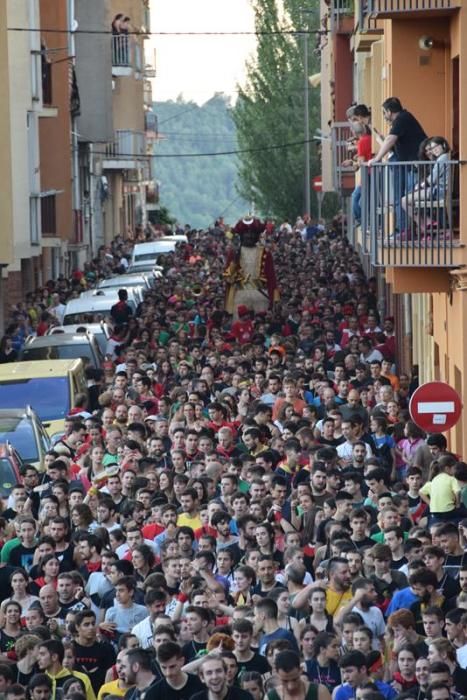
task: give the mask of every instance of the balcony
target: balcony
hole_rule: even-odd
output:
[[[421,162],[379,163],[369,168],[365,165],[361,170],[362,196],[361,200],[362,216],[362,237],[370,251],[372,264],[380,267],[411,268],[448,268],[457,266],[460,260],[459,225],[459,161],[447,161],[441,164],[429,161]]]
[[[134,73],[142,73],[142,53],[140,44],[130,36],[125,34],[118,34],[111,37],[112,45],[112,75],[115,77],[130,76]]]
[[[341,192],[353,189],[355,177],[353,166],[344,165],[351,157],[351,143],[354,137],[353,133],[348,122],[334,122],[331,128],[331,141],[333,168],[333,187],[336,192]]]
[[[352,33],[353,27],[354,4],[354,0],[331,0],[329,9],[330,27],[332,33]]]
[[[363,9],[364,14],[374,17],[383,18],[391,18],[399,16],[402,14],[425,15],[439,15],[448,14],[461,6],[461,0],[361,0],[361,4]]]
[[[365,52],[370,51],[373,43],[379,39],[383,33],[382,27],[378,25],[378,19],[372,15],[369,14],[368,0],[359,0],[357,14],[358,22],[355,28],[356,29],[354,37],[354,47],[357,52]]]
[[[154,112],[148,111],[145,114],[145,126],[146,138],[149,140],[153,140],[157,139],[158,131],[158,120],[157,116]]]
[[[141,165],[141,161],[147,158],[145,133],[141,131],[123,130],[116,130],[113,143],[107,145],[103,165],[104,169],[109,170],[137,170]]]

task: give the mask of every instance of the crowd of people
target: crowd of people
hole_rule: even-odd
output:
[[[121,301],[102,370],[87,369],[89,392],[66,418],[66,432],[47,454],[41,469],[26,465],[1,514],[0,692],[8,700],[112,700],[124,696],[130,700],[330,700],[455,700],[467,694],[467,565],[465,561],[467,465],[449,451],[443,434],[425,435],[409,417],[408,403],[417,378],[397,370],[394,318],[380,316],[375,279],[366,279],[358,257],[337,226],[310,227],[301,219],[295,224],[268,231],[264,243],[273,256],[281,297],[271,309],[256,315],[242,307],[235,322],[224,308],[224,262],[236,240],[230,229],[220,224],[205,232],[189,232],[187,243],[162,259],[163,274],[133,315]],[[109,274],[126,270],[131,244],[118,238],[83,270],[51,283],[12,309],[0,361],[13,361],[26,336],[59,322],[65,301]]]

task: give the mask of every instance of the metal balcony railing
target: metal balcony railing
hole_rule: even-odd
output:
[[[344,182],[344,176],[354,174],[353,166],[347,166],[343,164],[351,158],[351,145],[354,138],[354,135],[348,122],[333,122],[331,129],[331,138],[333,165],[333,188],[338,192],[342,189]]]
[[[366,7],[365,13],[372,16],[382,16],[389,17],[394,14],[409,12],[446,11],[453,10],[461,6],[461,0],[362,0],[361,5]]]
[[[156,138],[158,133],[158,119],[156,114],[148,111],[149,112],[145,112],[145,128],[147,138],[149,135],[153,138]]]
[[[376,266],[453,267],[453,249],[458,246],[459,206],[459,161],[447,161],[440,163],[434,161],[418,162],[388,162],[375,164],[370,168],[364,164],[361,169],[361,214],[362,236],[368,241],[372,262]]]
[[[142,50],[140,44],[130,36],[126,34],[117,34],[111,36],[112,48],[112,64],[113,68],[126,69],[132,69],[138,72],[142,72]]]
[[[331,31],[336,31],[340,21],[345,17],[353,15],[354,11],[354,0],[331,0],[329,11],[330,22],[331,26]]]
[[[145,133],[141,131],[125,130],[116,130],[114,141],[106,146],[106,158],[120,160],[134,160],[146,156],[146,144]]]

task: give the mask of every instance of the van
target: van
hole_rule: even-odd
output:
[[[81,333],[65,333],[49,335],[28,337],[21,351],[20,358],[21,361],[33,360],[58,359],[72,359],[79,358],[83,359],[84,365],[97,369],[101,368],[104,361],[104,356],[94,335],[88,332]]]
[[[104,320],[109,317],[111,309],[118,301],[118,290],[113,289],[103,290],[100,289],[82,293],[79,298],[70,300],[66,305],[64,315],[63,325],[83,324],[97,322]],[[128,291],[128,303],[134,314],[136,312],[137,304],[135,297],[130,288]]]
[[[173,239],[163,238],[155,241],[135,244],[133,250],[130,264],[132,271],[137,270],[139,265],[145,266],[149,264],[156,264],[159,256],[162,255],[166,255],[174,252],[179,241]]]
[[[84,332],[92,334],[96,340],[100,348],[102,355],[105,356],[106,352],[108,338],[110,337],[112,330],[109,324],[103,321],[99,323],[73,324],[65,326],[53,326],[47,330],[46,335],[50,335],[67,333],[80,334]]]
[[[64,432],[64,422],[66,417],[75,404],[77,394],[82,393],[87,394],[87,386],[82,359],[72,360],[40,360],[0,364],[0,408],[24,408],[29,405],[35,410],[48,434],[52,438]]]

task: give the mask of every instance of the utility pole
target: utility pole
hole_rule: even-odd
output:
[[[304,149],[305,153],[304,176],[304,203],[305,209],[304,213],[310,215],[311,213],[311,177],[310,154],[309,100],[309,47],[308,20],[305,23],[305,30],[303,34],[303,51],[304,73]],[[302,18],[306,17],[306,13],[302,10]]]

